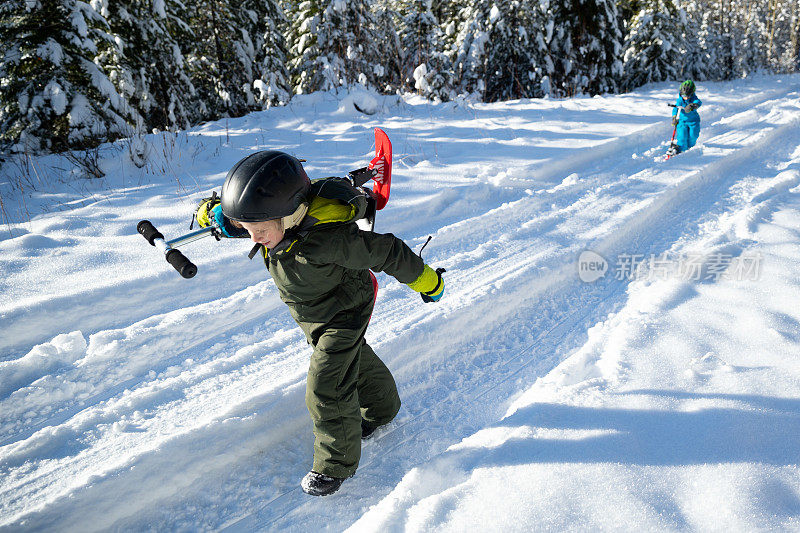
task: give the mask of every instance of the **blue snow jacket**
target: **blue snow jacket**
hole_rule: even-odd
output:
[[[694,111],[687,113],[682,111],[679,118],[680,123],[700,123],[700,117],[696,109]],[[678,96],[676,103],[677,106],[685,106],[688,104],[693,103],[700,107],[703,103],[697,98],[696,93],[691,95],[688,99],[684,99],[682,96]],[[677,107],[673,109],[673,116],[680,111]]]

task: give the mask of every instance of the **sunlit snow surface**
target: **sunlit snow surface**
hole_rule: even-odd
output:
[[[4,165],[0,179],[0,333],[0,531],[209,530],[498,531],[521,530],[739,531],[800,529],[800,96],[800,75],[700,84],[702,131],[697,147],[664,163],[671,128],[668,117],[678,84],[650,85],[631,94],[567,100],[527,100],[493,104],[428,103],[418,98],[344,92],[296,97],[292,105],[197,127],[187,133],[146,135],[147,165],[140,170],[129,161],[127,142],[102,147],[98,155],[106,178],[88,180],[57,155]],[[336,495],[322,499],[303,495],[298,482],[311,466],[312,438],[303,398],[309,350],[258,259],[247,261],[248,241],[202,241],[182,248],[200,269],[193,280],[182,279],[134,229],[140,219],[150,219],[169,239],[186,233],[195,203],[220,185],[232,164],[258,149],[282,149],[302,158],[312,178],[344,174],[371,160],[374,126],[385,129],[395,146],[392,196],[375,229],[396,234],[417,250],[432,235],[424,260],[447,269],[445,298],[431,306],[394,279],[379,273],[380,293],[367,338],[395,375],[404,405],[396,421],[364,446],[360,470]],[[606,261],[604,275],[587,283],[577,259],[585,250]],[[633,259],[647,268],[628,269]]]

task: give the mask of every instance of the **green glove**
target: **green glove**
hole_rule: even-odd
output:
[[[445,268],[438,268],[434,270],[426,264],[421,275],[413,282],[408,284],[410,288],[420,293],[424,302],[429,303],[439,301],[443,294],[444,290],[444,280],[441,274],[445,272]]]
[[[213,217],[212,210],[215,206],[220,204],[220,200],[215,190],[211,197],[205,198],[201,200],[195,213],[195,217],[200,227],[208,227],[212,225]]]
[[[438,276],[438,284],[433,290],[426,293],[421,293],[422,300],[426,303],[438,302],[442,297],[444,292],[445,284],[442,274],[447,271],[443,268],[437,268],[435,272]]]
[[[221,201],[215,190],[211,197],[202,199],[194,216],[201,227],[208,227],[215,224],[219,229],[223,237],[238,238],[242,238],[249,237],[249,233],[242,228],[234,226],[231,222],[222,212]]]

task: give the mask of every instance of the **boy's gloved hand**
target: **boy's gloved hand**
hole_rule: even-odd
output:
[[[678,124],[679,120],[677,113],[676,115],[673,115],[672,120],[672,125],[675,126]]]
[[[409,284],[412,289],[421,293],[422,300],[426,303],[438,302],[443,295],[445,283],[442,274],[447,271],[443,268],[438,268],[434,271],[429,265],[425,265],[423,272],[415,281]]]
[[[215,191],[211,197],[201,200],[195,213],[195,217],[200,227],[207,227],[212,225],[213,216],[211,212],[214,207],[220,205],[220,200]]]
[[[232,225],[230,220],[223,214],[219,197],[215,194],[211,197],[202,200],[196,212],[196,218],[200,227],[208,227],[214,224],[219,227],[223,236],[233,238],[249,237],[249,233],[242,228],[238,228]]]
[[[437,286],[433,291],[426,293],[422,293],[421,296],[423,302],[427,303],[438,302],[442,297],[444,292],[445,284],[442,274],[447,271],[443,268],[437,268],[435,271],[438,277],[438,282]]]
[[[698,106],[694,103],[691,103],[685,106],[685,110],[687,113],[696,110]]]

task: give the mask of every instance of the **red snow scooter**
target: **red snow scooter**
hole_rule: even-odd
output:
[[[677,128],[677,122],[674,126],[669,148],[665,156],[665,161],[676,155],[680,152],[679,148],[675,141],[676,134]],[[669,104],[667,105],[674,108],[678,108],[678,112],[676,116],[680,118],[680,114],[684,112],[684,106],[678,106],[674,104]]]
[[[366,226],[361,229],[373,230],[376,211],[384,208],[390,195],[392,161],[392,146],[385,132],[379,128],[375,128],[375,156],[367,167],[350,172],[348,176],[353,185],[365,191],[369,199],[368,212],[364,219]],[[223,234],[220,227],[212,221],[211,225],[167,241],[163,234],[148,220],[141,220],[137,225],[137,231],[152,245],[162,250],[168,262],[185,278],[193,278],[197,272],[197,267],[185,256],[177,248],[208,236],[213,236],[219,241]],[[257,243],[249,253],[250,260],[254,257],[262,245]],[[363,186],[370,180],[374,181],[372,191]]]

